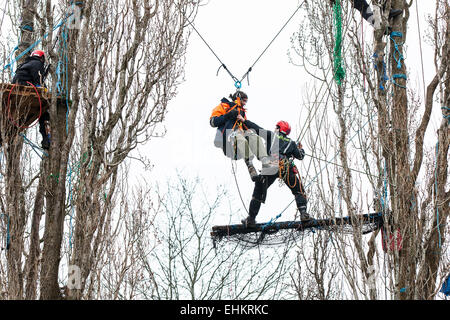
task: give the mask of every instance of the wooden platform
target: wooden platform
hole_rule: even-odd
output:
[[[47,88],[28,86],[6,83],[0,83],[0,93],[2,113],[2,117],[6,120],[4,123],[8,123],[8,122],[21,130],[25,129],[38,120],[39,116],[49,109],[51,101],[51,94],[49,93]],[[58,105],[63,105],[65,101],[63,97],[58,97]]]

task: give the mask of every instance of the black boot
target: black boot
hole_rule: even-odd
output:
[[[248,217],[242,220],[241,221],[243,225],[247,228],[248,227],[254,226],[256,223],[255,217],[248,216]]]
[[[241,220],[241,221],[244,225],[246,227],[253,225],[256,223],[255,219],[259,211],[261,206],[261,202],[253,198],[250,202],[249,209],[249,216],[245,219]]]
[[[307,201],[305,197],[301,194],[297,194],[295,197],[295,202],[296,200],[297,207],[300,213],[300,219],[303,221],[308,220],[312,219],[311,218],[307,212]]]
[[[301,221],[305,221],[310,220],[312,219],[308,213],[307,214],[306,209],[302,211],[300,211],[300,217]]]

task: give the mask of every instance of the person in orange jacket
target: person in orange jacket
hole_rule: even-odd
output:
[[[247,119],[245,106],[248,101],[248,95],[242,91],[238,91],[230,95],[231,101],[226,98],[222,98],[220,104],[214,108],[210,117],[210,126],[217,128],[216,136],[214,142],[215,146],[222,149],[225,155],[230,158],[236,160],[243,158],[248,168],[252,181],[257,181],[261,177],[257,172],[251,160],[256,156],[262,162],[263,167],[269,164],[270,160],[267,153],[267,148],[263,139],[256,134],[254,130],[249,130],[247,126],[242,123],[244,122],[253,123]]]

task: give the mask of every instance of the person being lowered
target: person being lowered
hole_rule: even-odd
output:
[[[45,53],[40,50],[34,50],[30,56],[26,58],[25,62],[19,65],[13,78],[12,82],[20,85],[29,86],[31,82],[31,84],[37,87],[44,86],[44,82],[47,71],[46,71],[44,66],[45,60]],[[46,110],[39,119],[39,131],[43,138],[41,145],[43,149],[49,149],[50,145],[50,129],[49,125],[50,117],[49,113]]]
[[[247,166],[252,181],[258,181],[261,177],[257,172],[252,161],[255,156],[261,161],[264,168],[270,164],[270,158],[268,157],[267,150],[263,139],[256,134],[254,130],[250,130],[248,126],[259,127],[252,122],[246,119],[246,111],[245,106],[249,100],[247,94],[242,91],[238,91],[230,95],[231,101],[226,98],[222,98],[220,104],[214,108],[210,117],[210,125],[217,129],[216,136],[214,142],[215,146],[222,149],[225,155],[230,158],[236,160],[243,158]]]
[[[256,181],[249,207],[249,216],[245,219],[241,221],[245,226],[253,225],[257,222],[255,219],[260,209],[262,203],[264,203],[267,195],[267,190],[277,178],[282,179],[289,188],[294,196],[300,215],[302,221],[311,219],[307,211],[307,200],[304,188],[301,181],[297,176],[298,170],[294,163],[294,159],[303,160],[305,153],[301,143],[297,144],[288,137],[291,130],[289,123],[285,121],[280,121],[276,123],[275,131],[273,132],[264,129],[248,121],[242,123],[266,139],[267,144],[272,161],[271,160],[272,167],[264,167],[261,174],[263,178]]]

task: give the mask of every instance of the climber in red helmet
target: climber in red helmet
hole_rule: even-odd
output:
[[[285,121],[280,121],[276,123],[276,127],[274,132],[266,130],[251,122],[244,121],[243,123],[250,129],[256,130],[257,134],[265,139],[272,162],[273,166],[268,168],[263,168],[261,173],[262,179],[256,181],[252,197],[249,208],[249,216],[241,222],[247,226],[256,223],[255,219],[260,209],[261,203],[265,202],[267,190],[277,178],[282,179],[294,195],[297,207],[300,213],[301,220],[307,220],[311,219],[307,212],[307,200],[301,180],[297,176],[298,170],[293,162],[294,158],[301,160],[304,158],[305,154],[301,143],[296,144],[294,141],[287,137],[291,131],[289,123]]]
[[[45,60],[45,55],[44,51],[40,50],[36,50],[32,52],[30,56],[26,58],[24,63],[20,64],[17,68],[15,75],[13,78],[12,83],[16,83],[20,85],[28,86],[33,85],[37,87],[44,86],[44,82],[45,78],[47,72],[44,66]],[[49,124],[50,118],[49,113],[46,111],[44,111],[39,119],[39,131],[43,138],[41,145],[43,149],[49,149],[50,145],[50,141]]]

